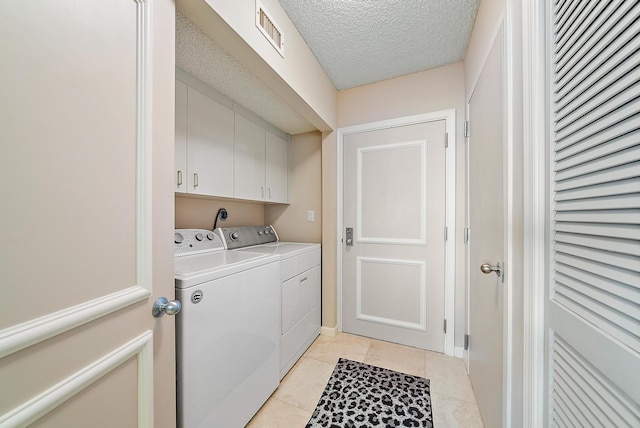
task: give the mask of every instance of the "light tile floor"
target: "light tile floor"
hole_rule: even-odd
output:
[[[281,382],[278,388],[249,423],[247,428],[302,428],[307,423],[338,360],[341,357],[423,377],[430,379],[434,424],[435,428],[484,428],[474,394],[462,360],[423,350],[353,335],[338,333],[336,337],[320,336],[311,346]]]

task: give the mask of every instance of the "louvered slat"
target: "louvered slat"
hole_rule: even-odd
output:
[[[596,99],[593,104],[586,105],[586,111],[580,116],[572,122],[564,121],[560,121],[556,123],[556,130],[557,140],[560,141],[569,135],[574,134],[583,130],[592,130],[594,126],[601,127],[600,121],[604,121],[607,117],[612,115],[611,113],[625,106],[629,106],[634,105],[635,112],[640,112],[640,102],[636,100],[640,95],[640,85],[637,84],[638,80],[634,78],[635,84],[629,87],[615,96],[611,96],[610,93],[601,95],[602,100]]]
[[[640,6],[635,2],[622,2],[622,6],[613,13],[597,30],[586,44],[580,46],[575,55],[566,57],[555,63],[555,69],[558,73],[554,77],[556,92],[560,89],[564,89],[565,85],[585,72],[589,75],[612,54],[621,49],[625,42],[634,37],[637,32],[633,24],[640,14]]]
[[[603,250],[609,252],[620,253],[635,256],[640,256],[640,248],[634,240],[597,236],[592,236],[560,232],[557,232],[555,236],[555,241],[585,247]],[[640,270],[640,265],[639,268],[635,270]]]
[[[602,290],[602,294],[609,294],[611,299],[618,299],[632,305],[640,298],[640,289],[632,287],[624,283],[613,281],[611,279],[595,273],[584,271],[569,265],[558,263],[556,266],[556,271],[565,276],[574,278],[579,281],[583,282],[598,290]],[[606,304],[611,305],[615,306],[614,302]]]
[[[634,303],[621,299],[611,297],[597,289],[588,286],[584,283],[579,282],[573,279],[559,275],[558,280],[562,287],[556,288],[556,292],[582,307],[577,311],[586,319],[593,319],[595,324],[607,331],[614,336],[624,341],[630,340],[635,344],[634,348],[636,349],[640,338],[634,328],[634,324],[633,319],[638,317],[638,308]],[[594,318],[599,317],[604,317],[601,322]],[[623,326],[623,329],[617,329],[618,325]]]
[[[556,190],[560,191],[601,184],[621,180],[634,179],[632,178],[638,177],[639,167],[638,162],[625,164],[612,169],[612,168],[587,174],[558,182],[556,185]],[[635,190],[640,192],[640,189]]]
[[[559,376],[558,381],[555,386],[559,397],[563,403],[565,407],[569,409],[572,418],[572,422],[579,427],[590,428],[596,428],[590,423],[591,415],[585,415],[585,413],[589,411],[582,406],[578,395],[572,393],[572,385],[568,385],[564,377]]]
[[[630,126],[634,126],[634,124],[625,122],[630,117],[640,114],[640,100],[637,99],[610,113],[593,123],[588,123],[586,127],[575,132],[569,135],[564,135],[562,139],[557,139],[556,151],[561,151],[572,145],[596,135],[604,129],[620,124]]]
[[[634,208],[640,204],[640,194],[631,195],[613,196],[612,197],[600,198],[594,201],[588,200],[573,200],[556,203],[556,211],[572,211],[589,209],[596,210],[616,209],[614,210]]]
[[[578,399],[586,406],[587,412],[593,416],[592,425],[601,426],[623,426],[624,422],[618,414],[607,414],[604,410],[601,405],[604,396],[588,382],[593,379],[587,379],[572,366],[572,360],[567,361],[563,356],[561,352],[558,359],[561,363],[556,366],[561,379],[565,380],[573,386],[576,392],[580,390],[581,394],[576,394]]]
[[[637,163],[640,161],[640,145],[635,145],[630,148],[612,153],[608,155],[595,155],[589,156],[588,152],[583,153],[587,161],[570,168],[564,168],[561,163],[556,163],[556,180],[560,181],[582,176],[598,171],[602,171],[622,165],[626,164]],[[604,152],[611,145],[602,148]]]
[[[592,409],[598,408],[599,412],[590,412],[590,414],[602,414],[596,423],[597,427],[626,427],[630,428],[637,427],[640,422],[640,409],[629,397],[620,394],[616,387],[595,367],[583,358],[562,338],[555,336],[552,344],[553,360],[553,370],[554,378],[564,385],[571,385],[564,392],[575,401],[583,400],[588,407]],[[556,385],[554,384],[554,396],[556,393]]]
[[[640,74],[640,68],[638,68],[638,62],[640,59],[640,52],[636,52],[624,61],[602,79],[599,83],[606,86],[608,90],[597,92],[594,90],[584,92],[572,99],[565,97],[567,104],[562,107],[558,106],[556,113],[556,130],[560,131],[568,127],[577,123],[582,119],[594,114],[602,106],[613,103],[613,99],[618,100],[618,104],[630,101],[639,90],[637,85]]]
[[[593,8],[584,8],[578,18],[573,20],[572,25],[566,29],[567,36],[565,37],[564,31],[560,30],[559,35],[554,47],[558,66],[556,72],[560,71],[562,59],[574,56],[582,43],[586,43],[593,35],[597,30],[618,7],[615,3],[609,2],[596,3]],[[605,13],[602,12],[606,9]]]
[[[563,221],[574,222],[615,223],[623,224],[622,223],[636,225],[640,216],[640,209],[635,210],[597,210],[573,212],[560,212],[555,215],[554,220],[558,222],[565,222]]]
[[[640,133],[637,128],[628,133],[620,136],[612,140],[607,141],[607,144],[602,144],[598,146],[592,146],[590,141],[583,141],[573,146],[577,151],[571,156],[561,158],[556,156],[554,171],[560,171],[575,167],[575,166],[589,162],[611,154],[625,150],[632,147],[636,147],[640,145]]]
[[[576,6],[573,1],[569,0],[560,0],[554,2],[554,23],[556,26],[560,24],[560,20],[564,17],[566,12],[571,8],[575,8]]]
[[[640,272],[640,260],[638,257],[631,255],[619,253],[615,253],[608,251],[579,246],[565,244],[561,242],[556,242],[555,249],[556,253],[561,253],[594,261],[634,272]],[[630,284],[640,287],[640,284],[637,280]],[[605,242],[603,239],[603,245]]]
[[[561,41],[567,34],[566,29],[570,26],[573,21],[575,21],[575,17],[580,11],[577,4],[573,1],[569,1],[566,5],[568,7],[561,8],[560,13],[560,17],[556,23],[557,33],[558,34],[557,41]]]
[[[554,420],[558,425],[560,427],[578,428],[574,423],[570,422],[575,419],[569,411],[569,407],[565,403],[563,397],[558,395],[558,391],[557,387],[554,391],[554,408],[557,409],[554,415]]]
[[[640,178],[636,177],[633,178],[604,183],[581,188],[570,189],[556,193],[554,199],[557,202],[580,199],[607,197],[611,195],[618,195],[631,194],[635,193],[640,186]]]
[[[637,280],[637,273],[630,271],[621,269],[605,264],[561,253],[557,253],[554,259],[556,263],[562,263],[570,265],[582,270],[608,278],[612,281],[628,284],[634,284]]]
[[[640,115],[629,116],[629,117],[618,123],[616,127],[612,127],[600,130],[596,133],[573,142],[571,145],[565,145],[563,150],[555,152],[554,160],[558,162],[575,155],[579,155],[586,150],[607,143],[612,143],[618,139],[623,138],[627,135],[640,129]]]
[[[634,320],[625,314],[617,311],[613,308],[594,301],[584,293],[581,293],[562,283],[559,283],[563,286],[557,287],[554,300],[568,309],[579,315],[584,319],[598,326],[604,332],[625,343],[629,343],[633,349],[640,349],[640,339],[635,333],[634,324]]]
[[[606,224],[590,223],[577,223],[565,222],[560,224],[556,224],[555,232],[566,232],[597,236],[603,236],[640,240],[640,229],[634,225]]]

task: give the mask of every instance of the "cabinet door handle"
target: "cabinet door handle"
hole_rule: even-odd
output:
[[[260,188],[261,194],[261,198],[264,198],[265,194],[264,193],[264,188],[262,185]]]
[[[177,185],[180,186],[184,183],[183,182],[182,171],[178,170],[177,173]]]
[[[196,173],[194,173],[194,188],[197,187],[198,187],[198,174]]]
[[[272,191],[270,187],[268,187],[268,199],[272,199]]]
[[[306,281],[307,283],[308,277],[306,277],[301,279],[300,278],[299,284],[301,285],[305,283]]]

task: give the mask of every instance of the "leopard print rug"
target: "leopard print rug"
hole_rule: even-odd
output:
[[[405,427],[433,427],[430,392],[430,381],[427,379],[345,359],[340,358],[327,384],[315,410],[305,428]]]

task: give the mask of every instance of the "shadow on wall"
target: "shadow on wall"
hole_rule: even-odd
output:
[[[184,196],[176,194],[175,199],[175,228],[195,228],[211,230],[213,227],[217,213],[220,208],[225,208],[228,213],[227,220],[218,220],[218,227],[251,226],[258,226],[265,223],[264,213],[265,207],[260,203],[224,200],[207,197],[188,196]]]

